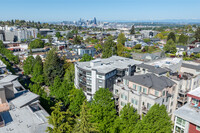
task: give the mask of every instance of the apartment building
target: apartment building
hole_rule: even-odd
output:
[[[174,130],[173,133],[200,133],[200,87],[199,87],[195,89],[189,92],[188,91],[187,97],[188,95],[188,103],[180,108],[174,112],[175,116]]]
[[[128,103],[132,103],[130,104],[137,110],[140,115],[145,114],[146,114],[151,107],[152,106],[156,103],[160,104],[161,105],[165,105],[167,110],[170,114],[174,111],[173,108],[173,104],[171,104],[173,101],[173,94],[175,90],[176,86],[176,83],[164,76],[158,76],[152,73],[148,73],[146,74],[137,75],[131,76],[124,76],[122,81],[115,84],[114,83],[114,88],[113,92],[115,100],[117,106],[119,111]]]
[[[113,86],[113,85],[118,77],[122,77],[126,75],[130,75],[130,76],[134,75],[135,69],[135,65],[140,63],[142,62],[131,59],[117,56],[112,56],[112,57],[105,59],[97,59],[87,62],[76,62],[75,65],[75,84],[76,88],[81,88],[83,89],[88,100],[90,100],[98,89],[101,88],[109,88],[112,92]]]
[[[18,76],[13,75],[9,75],[0,80],[0,132],[3,133],[24,133],[22,132],[31,133],[44,133],[47,127],[49,126],[47,117],[50,115],[44,110],[40,104],[39,97],[39,95],[37,95],[29,91],[26,91],[24,87],[17,80]]]

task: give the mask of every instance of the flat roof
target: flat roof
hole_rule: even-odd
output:
[[[188,96],[196,98],[200,100],[200,87],[196,88],[195,89],[190,91],[190,92],[187,93]]]
[[[191,103],[187,103],[187,104],[181,107],[174,112],[175,116],[177,116],[187,121],[196,125],[200,126],[200,109],[195,108],[191,105],[189,104]]]
[[[98,73],[103,73],[105,74],[116,69],[124,69],[128,67],[130,65],[134,65],[143,63],[141,61],[137,61],[132,59],[127,58],[118,56],[112,56],[112,57],[104,59],[96,59],[91,61],[85,62],[77,62],[78,67],[85,70],[91,71],[93,69],[97,70]],[[91,63],[94,63],[97,62],[99,63],[99,65],[91,66],[90,62]]]

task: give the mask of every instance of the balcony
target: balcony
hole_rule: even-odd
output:
[[[142,108],[142,112],[143,114],[147,114],[148,110],[144,105]]]
[[[187,102],[187,97],[178,97],[177,99],[178,101],[183,103]]]

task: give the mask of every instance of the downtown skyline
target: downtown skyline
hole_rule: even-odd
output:
[[[16,19],[31,20],[45,22],[71,21],[76,21],[81,18],[86,19],[84,20],[91,19],[94,17],[101,21],[152,21],[175,20],[194,20],[195,22],[200,20],[200,14],[198,14],[198,6],[200,5],[200,1],[196,0],[167,0],[169,1],[163,0],[142,0],[138,1],[134,0],[96,0],[95,2],[91,0],[75,0],[71,1],[67,0],[36,0],[32,1],[22,0],[7,0],[0,3],[5,6],[2,6],[0,10],[0,20],[7,20]]]

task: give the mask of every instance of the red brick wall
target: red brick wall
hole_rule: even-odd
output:
[[[195,125],[191,123],[189,125],[189,133],[200,133],[200,131],[196,130],[196,125]]]

